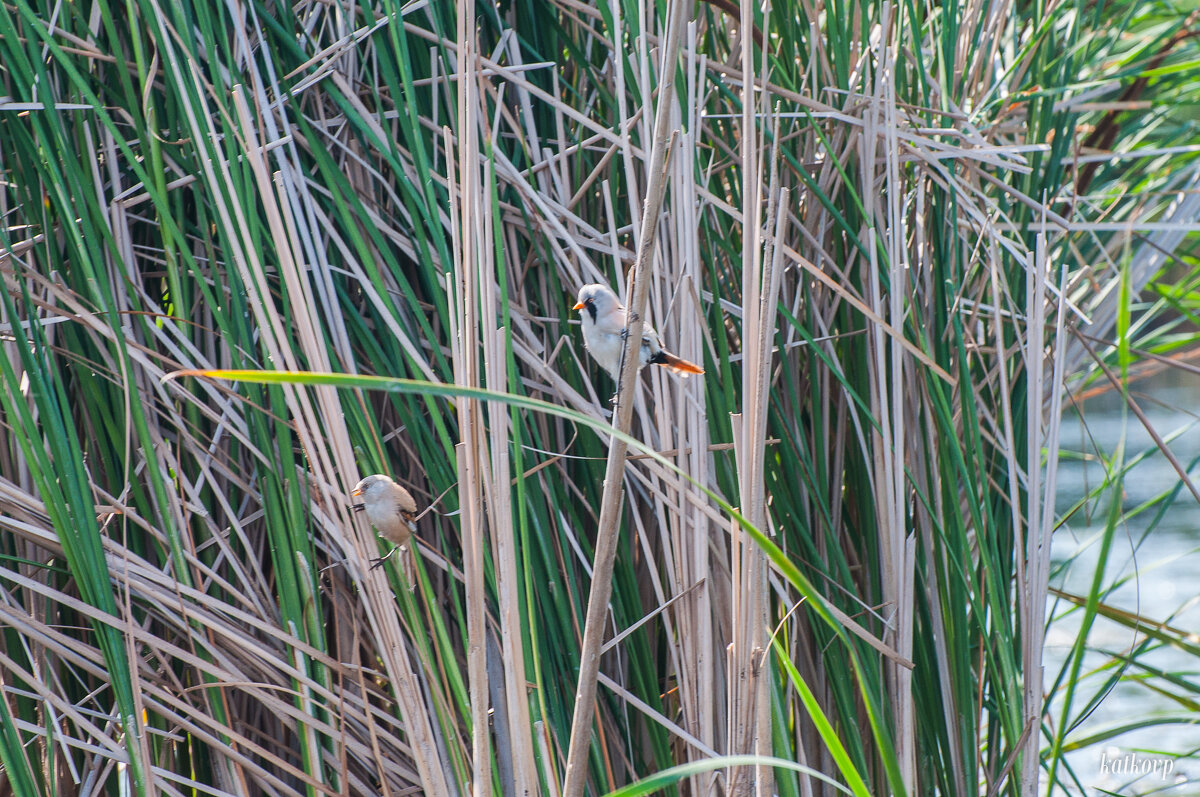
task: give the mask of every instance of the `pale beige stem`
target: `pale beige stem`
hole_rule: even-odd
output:
[[[461,186],[459,247],[454,257],[457,307],[454,366],[456,385],[481,386],[478,364],[479,338],[479,251],[487,247],[481,239],[480,182],[478,148],[476,71],[479,65],[475,37],[475,0],[458,0],[457,9],[458,138],[458,164]],[[479,401],[463,400],[458,403],[460,442],[456,447],[462,511],[462,530],[468,639],[467,664],[472,726],[472,795],[486,797],[491,794],[491,762],[488,714],[488,676],[486,662],[486,584],[484,570],[484,530],[482,474],[483,421]]]
[[[760,110],[753,81],[743,83],[741,139],[743,219],[742,324],[743,333],[742,412],[734,416],[740,508],[752,525],[766,529],[765,491],[762,475],[774,302],[771,277],[764,286],[762,223],[762,168],[759,144],[758,118]],[[733,628],[730,661],[734,677],[729,690],[730,754],[772,755],[769,719],[769,667],[765,667],[768,584],[765,554],[740,526],[733,524]],[[731,795],[772,794],[774,773],[766,765],[749,768],[729,771]],[[745,75],[754,75],[753,39],[742,33],[741,66]],[[754,4],[741,3],[740,24],[742,32],[753,30]],[[780,213],[781,223],[786,216],[785,208]]]
[[[612,587],[611,582],[618,540],[626,445],[621,439],[613,437],[608,456],[580,665],[580,670],[564,782],[564,797],[581,797],[587,780],[587,753],[590,746],[594,704],[604,625]],[[633,398],[638,370],[637,352],[641,344],[657,223],[665,192],[668,143],[672,138],[670,128],[670,108],[675,99],[674,87],[685,0],[671,0],[664,40],[666,49],[662,62],[652,150],[647,166],[648,183],[629,302],[628,327],[617,394],[618,402],[614,415],[614,429],[628,434],[634,405]]]

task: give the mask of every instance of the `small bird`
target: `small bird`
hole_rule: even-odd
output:
[[[364,502],[353,506],[355,511],[365,511],[369,520],[383,538],[395,544],[395,548],[384,557],[373,560],[372,569],[379,566],[400,548],[408,543],[415,528],[416,502],[408,491],[385,474],[375,474],[363,478],[350,493],[354,496],[361,496]]]
[[[626,310],[612,290],[602,284],[587,284],[581,289],[573,309],[582,311],[581,316],[585,346],[593,358],[615,379],[619,379],[621,353],[626,332]],[[639,359],[639,369],[649,363],[663,366],[684,377],[693,374],[703,374],[704,370],[697,365],[681,358],[664,349],[658,334],[649,324],[644,324]]]

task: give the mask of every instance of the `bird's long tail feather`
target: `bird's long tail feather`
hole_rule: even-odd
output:
[[[650,358],[649,362],[663,366],[682,376],[686,376],[692,374],[704,374],[703,368],[691,362],[676,356],[664,350],[661,350]]]

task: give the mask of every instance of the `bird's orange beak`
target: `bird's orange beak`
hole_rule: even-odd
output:
[[[358,489],[354,489],[353,491],[352,489],[351,495],[356,496],[358,496],[362,494],[362,490]]]
[[[582,302],[577,302],[573,307],[572,309],[576,310],[580,310],[584,308],[586,303]]]

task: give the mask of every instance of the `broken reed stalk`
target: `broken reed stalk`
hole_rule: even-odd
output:
[[[657,223],[665,192],[668,142],[673,140],[670,130],[670,107],[675,98],[674,87],[685,0],[672,0],[669,7],[655,118],[653,146],[647,166],[648,182],[627,315],[627,336],[624,344],[613,426],[619,432],[627,434],[630,428],[634,403],[632,398],[639,370],[639,356],[650,278]],[[590,744],[594,704],[605,617],[611,595],[613,570],[618,541],[623,479],[627,445],[615,436],[610,443],[595,550],[592,579],[580,660],[580,669],[564,781],[564,797],[581,797],[587,780],[587,754]]]
[[[754,79],[743,81],[740,154],[742,161],[742,321],[743,360],[741,413],[731,418],[739,439],[737,463],[741,509],[751,524],[766,529],[763,462],[771,340],[775,305],[770,287],[763,284],[762,211],[763,184],[759,141],[757,92]],[[769,716],[768,669],[761,666],[766,651],[767,581],[766,556],[744,529],[736,523],[732,525],[733,628],[730,664],[736,676],[729,689],[730,753],[769,756],[772,752]],[[770,767],[760,764],[754,768],[736,768],[729,771],[730,794],[747,797],[774,792]],[[743,34],[741,44],[741,66],[746,76],[754,75],[753,40]],[[743,1],[739,18],[742,31],[753,30],[754,5]],[[786,218],[786,208],[780,208],[780,220]]]

